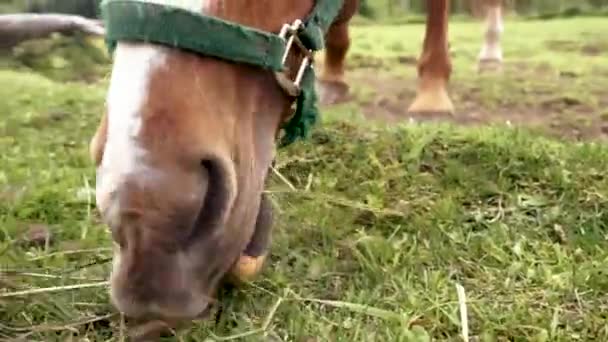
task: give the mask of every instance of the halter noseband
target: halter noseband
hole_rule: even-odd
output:
[[[182,8],[165,4],[150,3],[145,0],[104,0],[101,5],[102,15],[106,28],[106,42],[111,54],[119,40],[141,41],[164,45],[226,60],[256,66],[274,72],[277,82],[286,93],[295,99],[296,108],[293,114],[282,127],[284,134],[279,145],[281,147],[287,146],[299,138],[305,138],[312,127],[317,122],[318,113],[313,62],[314,52],[324,49],[324,37],[343,5],[343,0],[316,0],[312,10],[307,17],[290,24],[285,24],[279,34],[263,31],[214,17],[192,12]],[[289,79],[285,63],[293,46],[302,50],[304,56],[294,80]]]

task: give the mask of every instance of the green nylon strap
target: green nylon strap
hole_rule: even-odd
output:
[[[285,41],[276,34],[213,17],[192,12],[185,9],[168,5],[146,2],[142,0],[104,0],[101,5],[101,10],[106,29],[106,41],[109,51],[113,51],[118,41],[122,40],[141,41],[160,44],[191,51],[200,54],[215,57],[229,61],[257,66],[275,72],[283,71],[282,58],[285,52]],[[302,91],[296,100],[296,111],[292,118],[282,127],[285,133],[279,145],[281,147],[287,146],[299,138],[305,138],[318,118],[317,97],[315,91],[315,75],[312,65],[306,71],[301,85]],[[306,47],[314,51],[324,49],[324,36],[342,7],[343,0],[317,0],[309,16],[303,20],[304,28],[299,37]]]
[[[305,28],[300,35],[301,39],[306,46],[312,50],[318,51],[324,49],[325,47],[324,37],[333,22],[338,15],[343,6],[344,0],[317,0],[313,9],[309,16],[304,20]]]
[[[106,28],[106,37],[110,50],[114,49],[116,42],[122,40],[135,40],[166,45],[236,62],[245,63],[275,71],[281,71],[283,67],[281,58],[285,50],[285,42],[277,36],[253,28],[245,27],[213,17],[199,15],[184,9],[170,6],[134,0],[106,0],[101,5],[102,15],[104,19]]]
[[[302,92],[296,101],[296,110],[293,116],[283,127],[285,133],[280,142],[279,147],[285,147],[293,143],[299,138],[303,138],[307,137],[313,126],[316,124],[318,116],[317,99],[317,95],[315,89],[315,75],[314,68],[308,68],[303,77],[301,85],[302,85]]]

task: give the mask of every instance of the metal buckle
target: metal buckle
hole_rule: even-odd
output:
[[[300,65],[295,80],[290,80],[286,71],[279,72],[275,72],[275,76],[279,84],[290,96],[297,97],[301,91],[301,83],[306,69],[312,65],[314,55],[312,51],[306,48],[297,34],[305,27],[302,21],[298,19],[291,24],[285,24],[280,32],[279,37],[283,39],[287,39],[285,52],[282,58],[282,63],[284,67],[292,47],[295,43],[305,55],[305,56]]]

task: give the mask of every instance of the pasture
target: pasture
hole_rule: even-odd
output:
[[[249,285],[221,293],[221,306],[207,319],[176,333],[175,341],[459,341],[465,326],[472,341],[608,341],[608,153],[605,143],[608,132],[608,21],[604,18],[579,18],[544,21],[507,20],[503,41],[505,60],[503,74],[476,74],[474,67],[483,32],[479,21],[450,22],[450,38],[454,68],[449,90],[458,112],[452,117],[408,117],[405,112],[415,93],[415,64],[423,35],[424,25],[358,25],[353,30],[353,48],[347,59],[353,94],[346,103],[323,108],[323,119],[310,138],[280,152],[267,189],[276,211],[272,255],[261,278]],[[109,304],[106,282],[111,266],[111,238],[95,212],[95,172],[88,155],[88,144],[102,111],[109,68],[108,59],[94,49],[101,42],[80,42],[58,38],[21,48],[0,62],[0,339],[11,341],[120,341],[123,337],[120,318]],[[460,319],[466,309],[468,321]]]

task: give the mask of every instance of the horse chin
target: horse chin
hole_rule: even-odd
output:
[[[145,263],[129,261],[126,255],[117,250],[114,254],[112,272],[110,278],[110,296],[113,306],[128,318],[139,321],[160,320],[170,322],[178,322],[191,321],[205,316],[215,301],[213,297],[217,290],[221,285],[223,274],[219,272],[203,272],[203,277],[196,272],[196,266],[188,262],[195,256],[186,257],[184,252],[180,251],[169,257],[157,258],[156,269],[151,268]],[[151,272],[141,272],[144,268]]]

